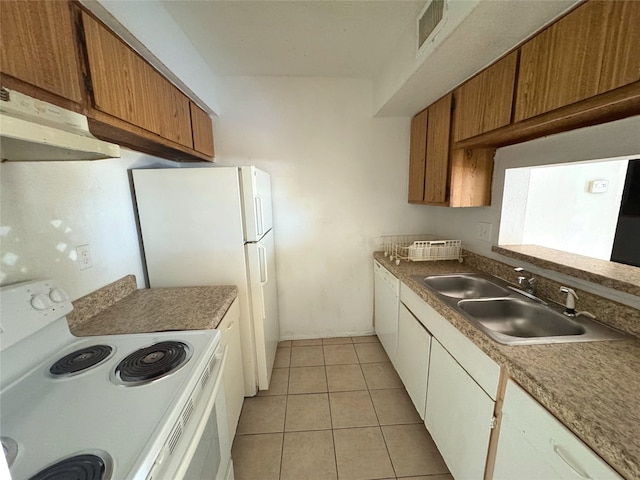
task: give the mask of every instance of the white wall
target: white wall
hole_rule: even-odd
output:
[[[96,161],[42,162],[5,162],[0,165],[0,284],[5,285],[38,278],[53,278],[66,290],[70,298],[74,300],[128,274],[136,275],[140,288],[145,285],[127,169],[155,164],[172,165],[177,164],[121,148],[122,158]],[[89,244],[94,267],[81,271],[75,259],[75,246]]]
[[[272,178],[281,332],[282,338],[295,338],[368,333],[372,328],[373,277],[371,256],[382,234],[430,232],[429,214],[423,206],[410,206],[406,200],[408,170],[409,118],[371,119],[371,83],[363,80],[317,78],[235,77],[220,79],[218,84],[220,105],[224,115],[215,120],[216,158],[220,165],[253,164],[271,173]]]
[[[594,162],[583,162],[563,165],[532,168],[529,189],[522,243],[538,245],[605,260],[610,260],[621,200],[625,182],[628,159],[612,161]],[[589,183],[594,180],[605,180],[609,181],[607,193],[589,193]],[[508,222],[503,210],[502,223]]]

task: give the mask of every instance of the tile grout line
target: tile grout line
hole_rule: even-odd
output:
[[[371,395],[371,389],[366,381],[366,376],[365,378],[365,382],[367,385],[367,391],[374,410],[375,415],[378,422],[378,427],[384,443],[387,453],[395,478],[398,477],[395,466],[394,466],[386,439],[384,435],[378,414],[375,408],[375,403],[374,405],[373,399]],[[364,370],[363,375],[364,377]]]
[[[331,429],[331,433],[333,446],[334,460],[336,474],[335,478],[338,480],[339,479],[338,468],[337,456],[335,436],[335,431],[333,423],[333,417],[332,413],[331,406],[330,394],[328,384],[328,378],[326,360],[325,362],[325,376],[327,387],[327,398],[329,410],[329,417]]]

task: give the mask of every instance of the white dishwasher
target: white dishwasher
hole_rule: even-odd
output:
[[[396,368],[397,358],[398,321],[399,311],[399,295],[400,281],[377,261],[374,261],[374,305],[375,331],[392,363]]]

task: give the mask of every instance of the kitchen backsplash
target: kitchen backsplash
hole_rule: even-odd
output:
[[[75,309],[67,316],[68,324],[73,332],[74,327],[84,322],[137,290],[137,284],[135,275],[128,275],[72,302]]]

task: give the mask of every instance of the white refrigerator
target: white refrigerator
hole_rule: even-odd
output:
[[[239,291],[245,394],[252,397],[259,390],[268,389],[279,337],[279,326],[270,180],[270,175],[254,167],[208,167],[196,168],[137,169],[132,171],[137,208],[150,288],[232,284],[238,286]]]

